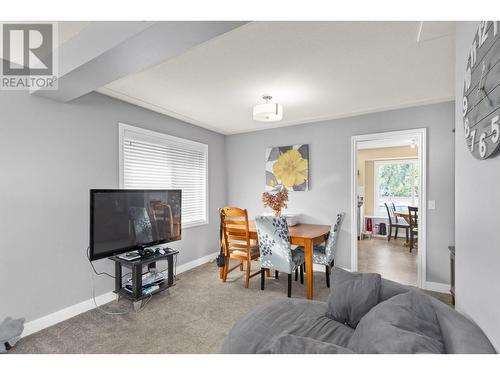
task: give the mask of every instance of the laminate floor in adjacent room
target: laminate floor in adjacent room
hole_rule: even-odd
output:
[[[409,248],[403,246],[404,241],[400,239],[388,241],[386,238],[374,238],[370,239],[365,239],[358,241],[358,268],[359,272],[370,272],[379,273],[385,278],[407,285],[417,286],[417,257],[418,251],[415,247],[410,254]]]
[[[286,298],[287,277],[280,277],[279,280],[268,279],[265,292],[260,290],[260,279],[258,275],[251,280],[249,289],[244,288],[244,273],[237,271],[232,272],[226,283],[220,282],[218,269],[214,263],[208,263],[181,274],[175,286],[169,291],[154,296],[141,312],[124,315],[107,315],[96,308],[24,338],[9,352],[14,353],[214,353],[219,353],[224,339],[234,323],[243,315],[259,305]],[[314,272],[314,292],[315,300],[326,301],[329,293],[325,281],[325,274],[321,272]],[[118,302],[112,302],[102,307],[109,311],[131,311],[130,302],[122,300]],[[305,298],[305,285],[293,281],[292,298]],[[445,301],[450,299],[445,295],[433,293],[433,295]],[[258,269],[258,263],[254,263],[253,269]]]

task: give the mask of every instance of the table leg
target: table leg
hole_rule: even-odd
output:
[[[305,261],[306,277],[306,283],[307,299],[313,299],[313,274],[312,251],[313,247],[312,243],[312,239],[307,241],[305,241],[304,248]]]

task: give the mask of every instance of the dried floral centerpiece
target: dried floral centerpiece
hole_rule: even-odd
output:
[[[282,208],[287,208],[288,197],[288,193],[287,189],[282,185],[281,188],[276,192],[264,192],[262,195],[262,201],[265,207],[270,207],[274,212],[274,216],[280,216]]]

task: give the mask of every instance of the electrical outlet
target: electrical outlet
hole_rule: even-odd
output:
[[[430,210],[435,210],[436,206],[436,204],[435,200],[430,200],[429,199],[427,208]]]

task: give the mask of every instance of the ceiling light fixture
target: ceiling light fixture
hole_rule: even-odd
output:
[[[253,107],[253,118],[255,121],[266,122],[270,122],[281,121],[283,117],[283,105],[276,103],[272,103],[268,102],[272,99],[272,96],[266,94],[261,97],[265,100],[265,104],[258,104]]]

